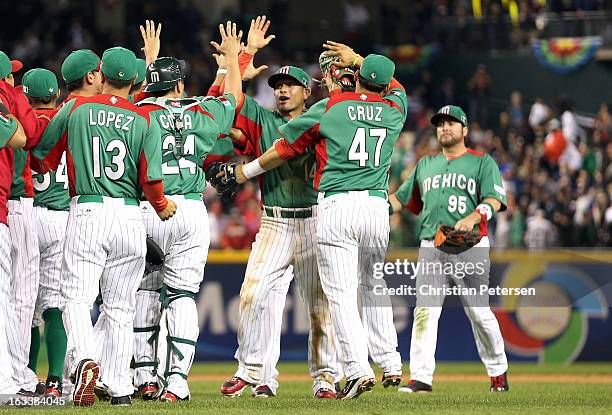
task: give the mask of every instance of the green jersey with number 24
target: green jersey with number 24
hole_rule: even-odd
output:
[[[205,175],[201,167],[208,154],[214,147],[221,134],[228,135],[232,124],[235,110],[235,100],[232,95],[228,94],[215,98],[206,98],[198,97],[177,99],[159,98],[148,98],[138,103],[139,107],[148,112],[151,117],[156,119],[161,129],[161,134],[158,138],[158,142],[162,151],[162,161],[161,170],[164,177],[164,189],[166,194],[172,195],[204,192],[206,184]]]
[[[440,225],[454,226],[458,221],[474,211],[477,205],[487,198],[499,200],[502,204],[501,210],[505,210],[506,200],[506,194],[499,168],[491,156],[471,150],[458,157],[449,159],[441,154],[421,159],[407,181],[402,184],[396,193],[399,200],[407,209],[416,214],[422,214],[422,224],[420,239],[433,239]],[[483,235],[487,234],[486,222],[474,227]]]

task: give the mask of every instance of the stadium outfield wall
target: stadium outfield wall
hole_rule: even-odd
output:
[[[490,288],[496,288],[489,299],[502,329],[509,358],[514,361],[560,362],[569,363],[576,361],[612,361],[612,319],[610,315],[612,300],[612,251],[592,250],[560,250],[547,252],[501,251],[492,253]],[[197,301],[200,329],[196,359],[201,361],[220,360],[232,360],[236,347],[236,332],[238,320],[239,294],[248,256],[246,251],[211,252],[205,271],[205,277]],[[450,297],[440,319],[437,358],[443,361],[477,361],[478,356],[470,326],[457,298]],[[299,296],[292,283],[284,310],[281,351],[281,360],[307,360],[308,319]],[[396,325],[402,358],[408,359],[415,297],[403,289],[401,294],[392,297]],[[417,263],[417,250],[390,251],[386,263],[393,264]],[[413,286],[414,280],[404,274],[384,275],[388,287]],[[536,292],[536,296],[498,295],[519,288],[532,288],[521,292]],[[389,265],[390,269],[403,268]]]

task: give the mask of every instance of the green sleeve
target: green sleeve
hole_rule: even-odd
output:
[[[389,91],[384,97],[384,99],[392,102],[398,106],[402,114],[404,122],[407,117],[408,103],[408,99],[405,91],[398,88],[394,88]]]
[[[17,123],[15,119],[6,117],[0,113],[0,148],[5,147],[17,130]]]
[[[163,180],[163,176],[161,171],[162,153],[160,142],[161,130],[157,121],[154,117],[150,117],[149,127],[146,131],[142,149],[142,155],[144,156],[146,164],[146,172],[141,171],[139,176],[147,180],[141,180],[141,184],[147,181]],[[139,170],[143,168],[141,157],[141,163],[139,166]]]
[[[304,148],[318,138],[318,130],[321,119],[326,110],[329,99],[325,99],[318,102],[302,115],[292,120],[278,129],[282,137],[292,146],[297,145]]]
[[[46,128],[41,138],[39,143],[31,152],[34,157],[40,160],[45,160],[67,131],[68,127],[69,116],[77,99],[73,99],[63,105],[62,107],[53,117]]]
[[[395,194],[403,206],[414,214],[419,214],[421,211],[423,206],[418,179],[418,163],[417,166],[410,175],[408,179],[401,185]]]
[[[481,201],[487,198],[493,198],[501,202],[502,205],[500,211],[505,210],[507,202],[506,193],[500,171],[498,165],[491,156],[487,154],[484,157],[481,165],[480,174],[480,182],[479,186],[480,200]]]
[[[216,98],[203,100],[200,106],[204,111],[206,111],[212,115],[222,134],[228,134],[232,126],[236,109],[235,106],[236,105],[235,98],[230,94],[225,94]]]

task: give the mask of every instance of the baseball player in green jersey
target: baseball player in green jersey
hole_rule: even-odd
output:
[[[411,343],[410,360],[410,383],[399,388],[400,392],[431,392],[435,363],[438,323],[445,295],[424,295],[432,289],[443,288],[454,284],[459,287],[475,287],[488,286],[490,265],[487,223],[495,212],[506,209],[506,194],[498,166],[490,156],[467,148],[465,142],[468,132],[466,115],[460,107],[449,105],[440,109],[430,120],[436,129],[437,140],[442,148],[441,154],[422,158],[408,179],[389,200],[393,211],[399,211],[404,207],[416,214],[421,214],[423,223],[420,234],[419,262],[436,263],[472,263],[484,272],[476,272],[461,278],[435,271],[419,271],[416,277],[417,297]],[[479,354],[491,379],[491,391],[508,391],[507,372],[508,364],[504,349],[504,343],[497,321],[488,304],[488,296],[462,296],[465,311],[471,323]],[[440,225],[449,225],[460,231],[478,231],[482,237],[477,245],[460,253],[447,253],[435,247],[434,239]]]
[[[136,362],[135,381],[142,399],[150,399],[157,395],[157,358],[154,345],[148,342],[154,329],[157,335],[160,322],[160,299],[165,313],[168,335],[166,366],[163,372],[165,390],[159,400],[171,402],[191,399],[187,379],[194,357],[199,328],[195,299],[202,281],[209,246],[210,230],[206,208],[202,201],[202,193],[207,185],[201,165],[221,134],[227,135],[233,122],[236,99],[242,89],[238,61],[240,42],[234,29],[228,27],[221,46],[229,63],[226,94],[214,99],[200,97],[182,98],[184,91],[183,73],[178,59],[165,57],[157,59],[147,66],[147,85],[143,90],[153,96],[139,102],[138,106],[159,122],[161,133],[157,140],[162,152],[162,170],[166,193],[179,207],[177,214],[171,222],[161,222],[153,212],[148,202],[141,203],[147,233],[160,247],[166,256],[162,270],[146,274],[137,294],[138,313],[135,320]]]
[[[94,403],[93,389],[102,369],[112,399],[110,404],[129,405],[133,389],[129,368],[133,347],[133,329],[135,294],[143,275],[146,244],[145,231],[138,199],[143,192],[162,221],[172,217],[176,209],[174,202],[165,198],[161,171],[161,148],[157,145],[160,132],[157,121],[127,100],[130,88],[137,75],[136,57],[131,51],[118,47],[106,50],[102,58],[103,93],[94,97],[78,97],[64,104],[51,121],[33,154],[46,167],[55,170],[65,150],[71,199],[62,264],[62,312],[68,338],[67,364],[75,378],[74,405],[89,406]],[[107,318],[104,355],[101,360],[102,368],[89,357],[94,354],[93,329],[88,312],[100,290],[103,296]]]
[[[370,271],[373,264],[384,260],[389,234],[387,199],[388,172],[392,151],[406,118],[407,100],[403,87],[393,78],[395,64],[386,57],[379,55],[370,55],[364,59],[346,46],[331,41],[332,51],[339,59],[338,66],[354,65],[358,68],[355,92],[341,92],[312,106],[304,115],[279,128],[280,139],[262,156],[250,163],[234,168],[238,183],[277,167],[305,152],[314,143],[317,160],[314,187],[320,192],[316,234],[318,268],[324,293],[329,300],[333,324],[338,340],[347,382],[345,388],[337,395],[339,399],[353,398],[370,389],[375,385],[374,374],[368,362],[368,348],[373,360],[384,368],[383,384],[388,376],[392,376],[395,383],[401,376],[401,359],[397,350],[397,339],[389,298],[373,298],[370,294],[373,290]],[[363,308],[363,324],[359,317],[358,300]]]
[[[38,249],[40,254],[40,279],[32,329],[32,341],[30,349],[30,368],[36,372],[37,351],[35,339],[40,339],[39,327],[44,319],[45,325],[45,341],[47,348],[49,367],[45,393],[60,397],[62,393],[62,376],[67,340],[60,309],[61,301],[61,266],[64,237],[68,216],[68,210],[70,199],[68,192],[68,179],[64,154],[56,171],[40,174],[33,170],[32,177],[34,192],[34,208],[37,220]],[[60,92],[55,74],[46,69],[36,68],[27,72],[22,79],[22,88],[30,103],[37,117],[49,119],[53,117]]]
[[[321,289],[316,266],[316,257],[313,245],[317,197],[312,185],[313,154],[306,154],[261,177],[260,184],[263,214],[261,226],[252,248],[240,294],[241,301],[239,310],[238,347],[235,356],[239,363],[237,372],[220,387],[223,395],[233,397],[241,395],[248,386],[255,387],[254,397],[274,397],[278,386],[276,366],[279,356],[281,326],[284,303],[290,283],[294,276],[310,319],[309,354],[310,373],[313,378],[313,393],[316,398],[335,398],[335,384],[341,376],[337,361],[334,336],[327,301]],[[236,145],[245,154],[258,156],[274,145],[278,127],[303,114],[305,101],[310,95],[310,77],[300,68],[286,65],[268,79],[268,83],[274,90],[277,111],[271,111],[262,107],[252,98],[245,95],[242,105],[237,108],[234,127],[241,131],[241,139]],[[241,55],[242,63],[250,65],[254,54],[272,40],[273,35],[265,36],[270,23],[263,15],[252,21],[245,50]],[[288,271],[293,265],[293,272]]]

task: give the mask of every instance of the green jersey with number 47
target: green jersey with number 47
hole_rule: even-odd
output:
[[[361,190],[388,190],[388,174],[393,149],[405,122],[408,102],[403,89],[395,88],[382,98],[379,94],[346,92],[336,94],[331,98],[320,101],[314,105],[303,115],[293,120],[279,129],[283,138],[276,147],[282,157],[286,159],[296,154],[304,152],[311,143],[315,143],[317,167],[314,182],[315,188],[321,192]]]
[[[422,158],[406,182],[401,185],[396,194],[402,205],[415,214],[422,214],[422,226],[419,239],[433,239],[440,225],[454,226],[456,222],[466,217],[486,198],[492,198],[501,202],[501,211],[506,209],[506,194],[499,168],[491,156],[468,149],[466,153],[458,157],[448,159],[442,154]],[[487,235],[487,225],[485,221],[476,226],[483,236]]]
[[[151,117],[156,119],[161,129],[161,134],[157,141],[162,151],[162,160],[161,169],[164,179],[164,192],[169,195],[181,195],[191,193],[201,193],[205,190],[206,182],[205,175],[201,167],[208,154],[214,147],[221,134],[227,135],[233,122],[235,107],[235,98],[228,94],[215,98],[207,98],[197,97],[177,99],[151,97],[139,102],[138,106],[148,113]]]
[[[142,184],[153,181],[162,180],[161,167],[161,148],[159,144],[160,131],[156,120],[150,119],[148,114],[134,105],[124,98],[108,94],[102,94],[94,97],[78,97],[64,104],[50,122],[42,137],[39,145],[32,151],[32,155],[43,162],[46,167],[54,169],[58,166],[62,153],[65,149],[70,191],[71,196],[80,195],[96,195],[113,197],[140,198]]]

